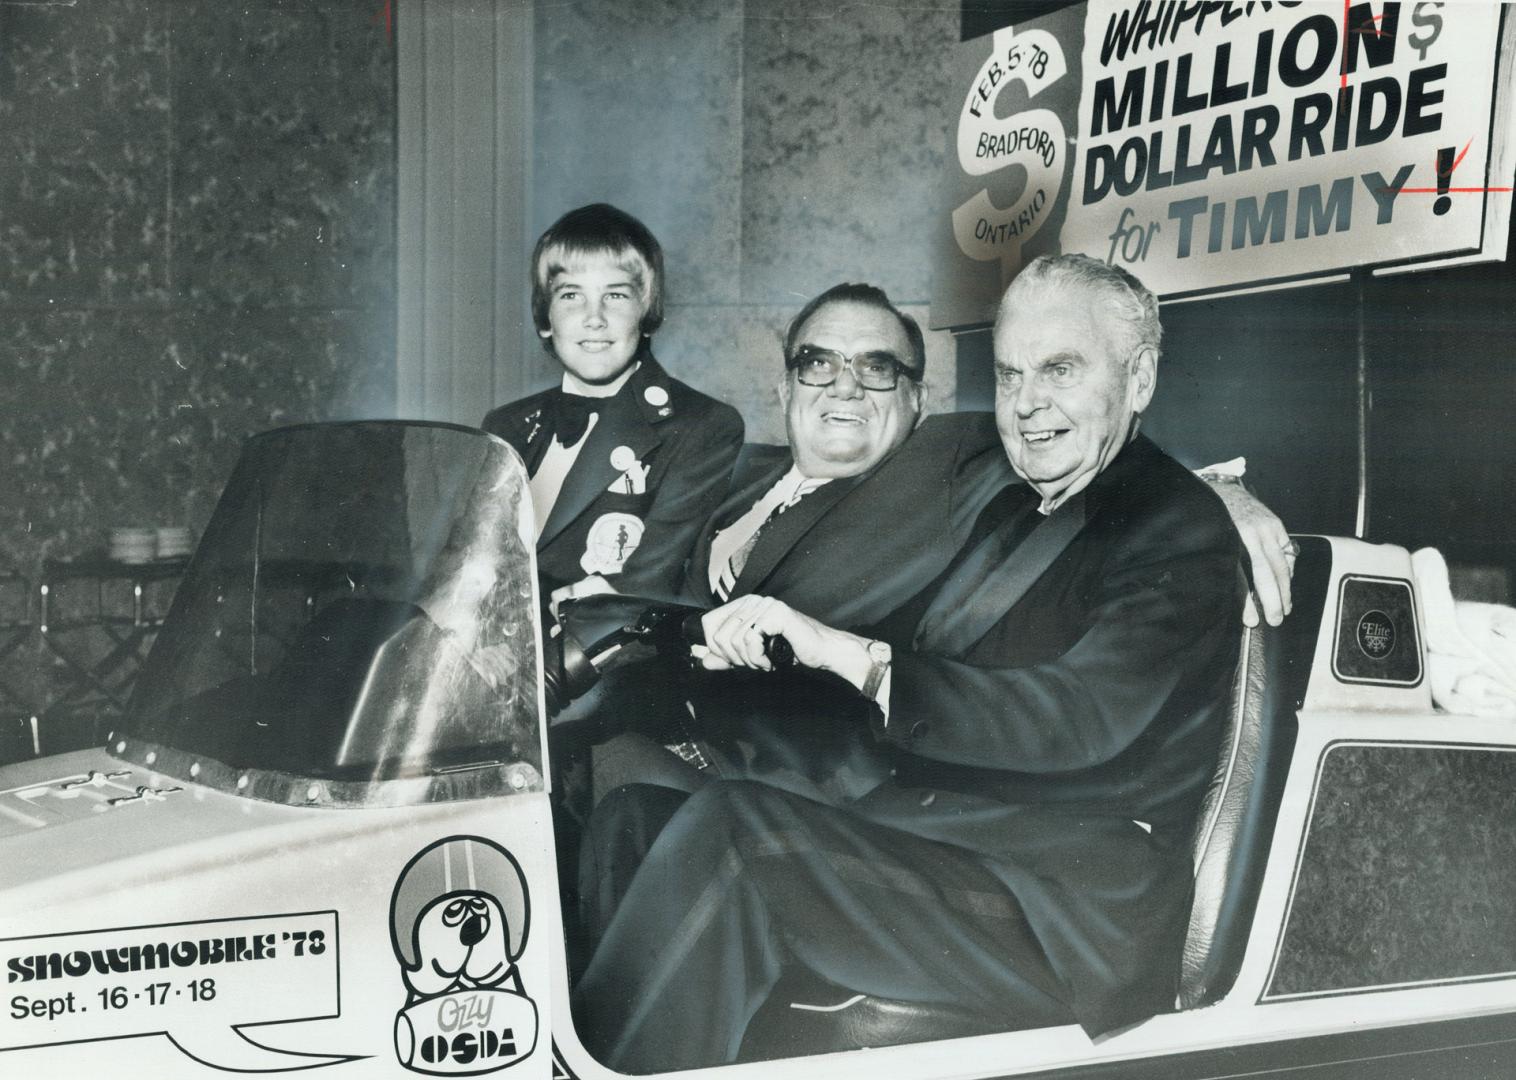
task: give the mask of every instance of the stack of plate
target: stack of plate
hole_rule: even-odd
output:
[[[192,546],[189,528],[183,527],[161,527],[156,530],[156,558],[161,559],[170,559],[187,557],[191,552]]]
[[[111,559],[119,562],[133,564],[151,562],[157,555],[157,529],[141,527],[117,527],[110,530],[108,554]]]

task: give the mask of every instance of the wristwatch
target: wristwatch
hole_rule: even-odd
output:
[[[869,672],[861,690],[862,696],[871,700],[875,698],[892,662],[892,648],[887,642],[876,640],[868,642],[867,651],[871,664]]]

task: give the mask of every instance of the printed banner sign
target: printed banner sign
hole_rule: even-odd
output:
[[[1077,251],[1130,269],[1162,297],[1231,290],[1372,266],[1476,255],[1503,256],[1511,180],[1499,172],[1509,89],[1497,83],[1502,7],[1494,4],[1139,1],[1096,0],[963,44],[958,67],[962,98],[947,184],[931,323],[937,328],[985,324],[1005,286],[1027,260],[1042,252]]]

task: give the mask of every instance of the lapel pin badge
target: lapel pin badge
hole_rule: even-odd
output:
[[[644,399],[651,405],[655,407],[667,406],[669,399],[668,391],[661,386],[653,385],[647,387],[644,391]],[[668,409],[660,409],[660,415],[668,415]]]
[[[611,512],[602,515],[593,523],[587,535],[585,551],[580,560],[581,568],[588,574],[618,574],[638,546],[645,530],[645,523],[634,515],[618,512]]]

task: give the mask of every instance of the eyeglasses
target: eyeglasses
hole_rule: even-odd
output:
[[[787,362],[787,368],[796,372],[797,380],[803,385],[821,387],[832,385],[844,369],[850,370],[856,380],[864,389],[878,391],[893,390],[896,386],[902,373],[912,380],[919,382],[922,375],[913,368],[902,363],[892,353],[880,351],[862,352],[848,358],[838,351],[810,345],[801,345]]]

